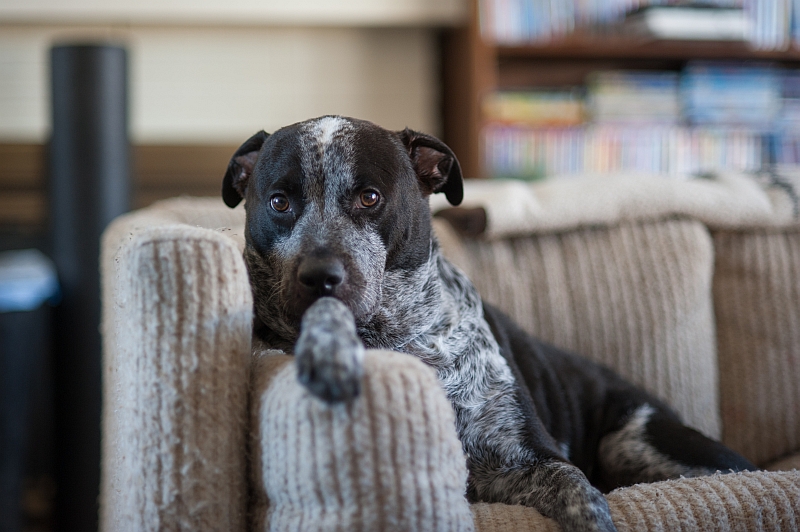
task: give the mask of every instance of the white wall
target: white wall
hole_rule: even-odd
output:
[[[125,24],[200,24],[335,25],[346,26],[369,25],[375,26],[402,25],[430,26],[438,24],[451,24],[466,15],[467,0],[1,0],[0,5],[0,19],[7,22]]]
[[[238,143],[260,128],[270,131],[287,124],[322,114],[343,114],[371,120],[390,128],[411,127],[436,134],[440,132],[438,105],[439,78],[435,24],[457,21],[463,0],[355,0],[351,2],[315,0],[263,0],[197,1],[198,10],[189,9],[189,0],[150,0],[140,3],[111,0],[0,0],[0,142],[44,142],[49,134],[49,47],[54,43],[100,39],[123,43],[130,53],[131,127],[134,143]],[[250,25],[242,24],[243,8],[257,4],[262,6]],[[221,12],[217,26],[197,25],[197,17]],[[308,22],[301,26],[280,26],[261,24],[271,16],[274,20]],[[351,6],[338,18],[330,16],[330,6]],[[160,14],[154,6],[164,6],[162,24],[144,23]],[[91,17],[92,7],[98,7],[90,24],[78,25],[75,21]],[[369,6],[366,17],[358,18],[353,8]],[[305,20],[298,14],[304,6],[309,8]]]

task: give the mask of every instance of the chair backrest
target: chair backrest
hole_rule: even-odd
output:
[[[715,329],[711,293],[713,250],[711,238],[705,227],[696,221],[670,218],[662,221],[626,222],[607,227],[579,228],[561,232],[495,239],[461,240],[447,234],[449,228],[436,224],[445,253],[466,271],[484,298],[504,310],[524,328],[539,338],[604,364],[664,399],[675,408],[691,426],[712,437],[720,435]]]

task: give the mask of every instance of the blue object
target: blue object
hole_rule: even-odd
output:
[[[60,293],[55,267],[51,260],[38,250],[34,249],[0,252],[0,312],[13,312],[34,310],[46,302],[56,303]]]

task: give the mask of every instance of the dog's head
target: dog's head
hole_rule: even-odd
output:
[[[247,220],[245,257],[250,273],[259,318],[284,337],[294,335],[304,310],[320,296],[334,296],[345,303],[361,325],[367,322],[381,303],[384,276],[389,272],[412,272],[427,263],[431,252],[429,196],[442,191],[453,205],[460,203],[463,193],[460,167],[451,149],[434,137],[408,130],[393,133],[366,121],[328,116],[285,127],[270,135],[261,131],[246,141],[233,155],[223,181],[222,196],[227,205],[233,208],[244,198]]]

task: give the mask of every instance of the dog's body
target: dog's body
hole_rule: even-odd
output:
[[[470,471],[467,492],[470,499],[528,505],[557,520],[565,530],[614,530],[608,507],[600,491],[635,483],[733,470],[752,469],[752,465],[728,449],[683,426],[668,407],[606,369],[534,340],[495,309],[483,304],[470,281],[441,255],[431,229],[428,195],[442,191],[454,205],[461,201],[462,187],[459,165],[449,148],[435,138],[408,130],[394,134],[367,122],[337,117],[326,117],[283,128],[271,136],[260,131],[234,154],[223,184],[223,199],[232,207],[245,197],[247,216],[245,257],[254,293],[258,335],[268,344],[295,353],[300,379],[312,393],[328,401],[350,400],[358,394],[364,346],[397,350],[418,356],[435,370],[456,414],[456,425]]]

